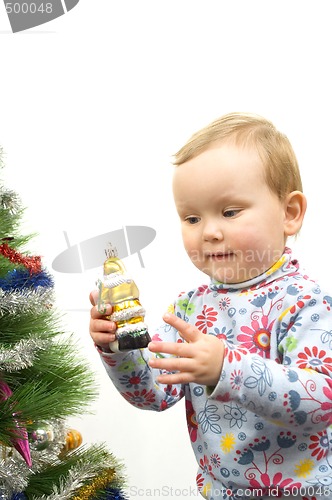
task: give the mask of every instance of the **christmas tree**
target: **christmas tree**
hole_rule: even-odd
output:
[[[74,336],[62,331],[60,315],[55,306],[53,277],[42,267],[41,257],[27,254],[26,246],[33,236],[20,236],[20,225],[24,211],[16,193],[3,187],[0,178],[0,499],[19,500],[53,500],[124,499],[122,467],[112,454],[106,448],[104,444],[81,446],[82,438],[78,431],[68,428],[66,424],[69,417],[80,416],[95,398],[96,390],[92,371],[80,353]],[[3,153],[0,147],[0,175],[3,165]]]

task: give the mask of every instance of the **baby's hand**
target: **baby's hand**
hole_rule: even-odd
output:
[[[204,334],[194,326],[173,315],[166,313],[163,318],[165,322],[174,327],[185,341],[184,343],[157,342],[151,342],[148,347],[150,351],[157,353],[165,353],[173,355],[175,357],[161,358],[159,357],[150,359],[150,367],[177,373],[159,375],[157,379],[159,383],[168,384],[173,384],[194,382],[200,384],[211,386],[215,386],[219,380],[223,364],[225,346],[223,342],[213,335]]]
[[[90,334],[95,344],[104,350],[109,352],[109,343],[114,341],[115,339],[116,324],[112,321],[105,319],[105,315],[110,315],[112,312],[112,305],[106,305],[105,311],[99,312],[96,304],[98,296],[98,292],[97,290],[90,293],[90,301],[93,306],[90,312]]]

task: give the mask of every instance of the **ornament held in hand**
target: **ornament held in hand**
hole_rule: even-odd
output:
[[[103,280],[99,280],[97,283],[99,289],[98,308],[99,312],[104,312],[106,304],[111,304],[113,308],[112,314],[106,318],[115,322],[117,326],[116,335],[116,340],[110,343],[110,349],[114,352],[131,350],[145,348],[151,340],[144,319],[145,311],[139,300],[139,291],[135,283],[127,274],[123,263],[115,254],[115,250],[111,249],[109,253],[109,258],[104,262],[103,275]]]

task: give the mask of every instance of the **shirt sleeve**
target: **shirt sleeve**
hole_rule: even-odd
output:
[[[332,313],[330,309],[328,297],[318,289],[309,289],[308,293],[303,293],[294,297],[290,296],[284,301],[282,310],[275,324],[271,339],[275,344],[270,352],[276,353],[275,359],[267,359],[239,345],[227,344],[223,368],[219,382],[210,395],[210,398],[223,401],[236,400],[248,409],[275,423],[290,428],[302,428],[304,432],[311,431],[318,432],[328,427],[332,422],[332,355],[331,351],[332,339]]]
[[[167,409],[172,406],[182,398],[184,394],[184,388],[182,384],[172,385],[159,384],[156,380],[157,376],[164,372],[158,369],[154,369],[149,366],[149,359],[153,356],[161,356],[161,355],[150,352],[148,348],[124,352],[112,353],[106,353],[97,348],[107,373],[118,391],[129,403],[138,408],[147,410],[162,411]],[[152,341],[178,342],[180,338],[176,330],[168,324],[163,323],[152,336]],[[170,355],[162,354],[163,358]]]

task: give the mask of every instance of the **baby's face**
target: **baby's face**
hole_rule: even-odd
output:
[[[187,162],[175,168],[173,183],[174,200],[181,222],[184,246],[194,265],[215,280],[226,283],[236,283],[245,281],[261,274],[271,267],[283,254],[285,243],[285,232],[284,228],[285,214],[284,203],[269,189],[264,178],[264,167],[256,150],[252,148],[239,147],[230,143],[217,144]]]

